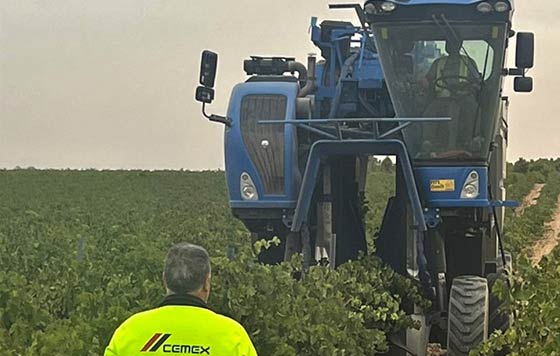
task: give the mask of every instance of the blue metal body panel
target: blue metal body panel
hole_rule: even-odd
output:
[[[300,175],[298,170],[297,153],[296,128],[292,125],[285,125],[284,130],[284,195],[265,195],[263,185],[258,172],[252,161],[244,143],[240,127],[240,119],[242,99],[248,95],[269,94],[284,95],[287,99],[286,120],[294,120],[296,113],[296,100],[299,89],[297,83],[263,82],[237,84],[234,88],[231,97],[228,112],[228,117],[231,121],[231,127],[226,127],[224,138],[226,176],[231,208],[294,208],[296,203],[299,189]],[[258,201],[242,200],[240,189],[240,177],[243,172],[249,173],[256,187],[259,197]]]
[[[318,101],[324,100],[326,98],[333,98],[336,94],[336,86],[327,86],[319,84],[317,89],[315,93],[316,99]],[[327,75],[329,75],[329,71],[328,68],[325,68],[325,63],[319,63],[316,68],[316,76],[319,80],[319,83],[323,83]]]
[[[370,51],[364,51],[362,58],[359,60],[355,76],[358,81],[358,89],[381,89],[383,86],[384,76],[379,59],[378,55]]]
[[[488,195],[488,167],[466,167],[419,167],[414,169],[415,174],[420,193],[426,208],[464,207],[478,207],[482,208],[489,207],[490,203]],[[465,182],[472,171],[477,171],[479,178],[479,196],[474,199],[461,199],[461,192]],[[431,192],[431,182],[434,180],[454,180],[455,190],[451,192]]]

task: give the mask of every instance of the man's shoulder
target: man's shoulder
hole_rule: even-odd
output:
[[[214,316],[215,317],[217,322],[220,323],[229,328],[233,331],[241,332],[242,333],[246,333],[246,332],[243,326],[237,321],[225,315],[213,312]]]
[[[145,311],[138,312],[128,317],[119,327],[119,329],[123,329],[127,328],[132,327],[137,324],[141,324],[145,322],[146,320],[156,316],[158,308],[154,308],[154,309],[145,310]]]

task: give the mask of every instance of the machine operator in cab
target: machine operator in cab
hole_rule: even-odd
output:
[[[448,152],[452,154],[462,151],[468,155],[469,151],[463,150],[471,144],[472,136],[464,133],[474,131],[474,124],[479,107],[478,102],[478,95],[481,84],[481,75],[474,60],[467,56],[462,54],[463,42],[459,40],[447,40],[446,45],[447,54],[435,60],[432,64],[424,80],[421,84],[428,93],[431,98],[424,112],[424,117],[450,117],[452,121],[445,123],[427,123],[424,138],[424,144],[430,147],[424,147],[424,151]],[[468,139],[470,142],[461,142]]]
[[[209,310],[207,303],[210,292],[211,272],[209,256],[206,250],[199,246],[187,243],[180,243],[172,247],[166,256],[163,277],[167,294],[160,306],[154,309],[136,314],[127,319],[115,332],[103,356],[168,355],[172,354],[183,355],[243,356],[258,356],[246,331],[238,322]]]

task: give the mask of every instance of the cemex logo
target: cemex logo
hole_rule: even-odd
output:
[[[195,345],[179,344],[171,344],[165,343],[171,336],[171,334],[156,333],[150,338],[140,351],[143,352],[155,352],[161,348],[164,353],[185,354],[203,354],[210,355],[210,347],[208,346]]]

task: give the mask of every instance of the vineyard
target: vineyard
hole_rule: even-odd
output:
[[[301,270],[301,257],[278,266],[264,266],[256,262],[256,254],[266,243],[252,245],[246,229],[229,213],[223,172],[57,171],[28,170],[0,171],[0,356],[77,355],[100,355],[116,327],[131,314],[156,306],[164,294],[161,278],[163,259],[169,246],[175,242],[187,241],[205,246],[213,258],[213,288],[210,304],[213,309],[239,320],[248,330],[260,355],[284,356],[295,355],[375,355],[386,351],[390,334],[415,325],[405,312],[412,305],[429,305],[418,292],[416,282],[399,276],[368,255],[358,261],[345,264],[335,271],[323,266],[314,266],[300,282],[292,277]],[[512,355],[560,355],[560,249],[556,249],[536,264],[533,247],[544,237],[557,240],[549,233],[554,230],[547,222],[554,220],[560,188],[560,161],[521,161],[509,166],[507,186],[510,198],[522,201],[538,184],[544,184],[536,203],[516,212],[508,212],[505,230],[506,247],[516,255],[511,292],[503,280],[493,290],[504,300],[508,312],[515,315],[515,323],[505,334],[496,333],[476,352],[481,355],[493,355],[501,349]],[[374,247],[374,231],[380,222],[387,199],[392,192],[393,168],[389,164],[374,164],[367,190],[367,211],[370,252]]]

